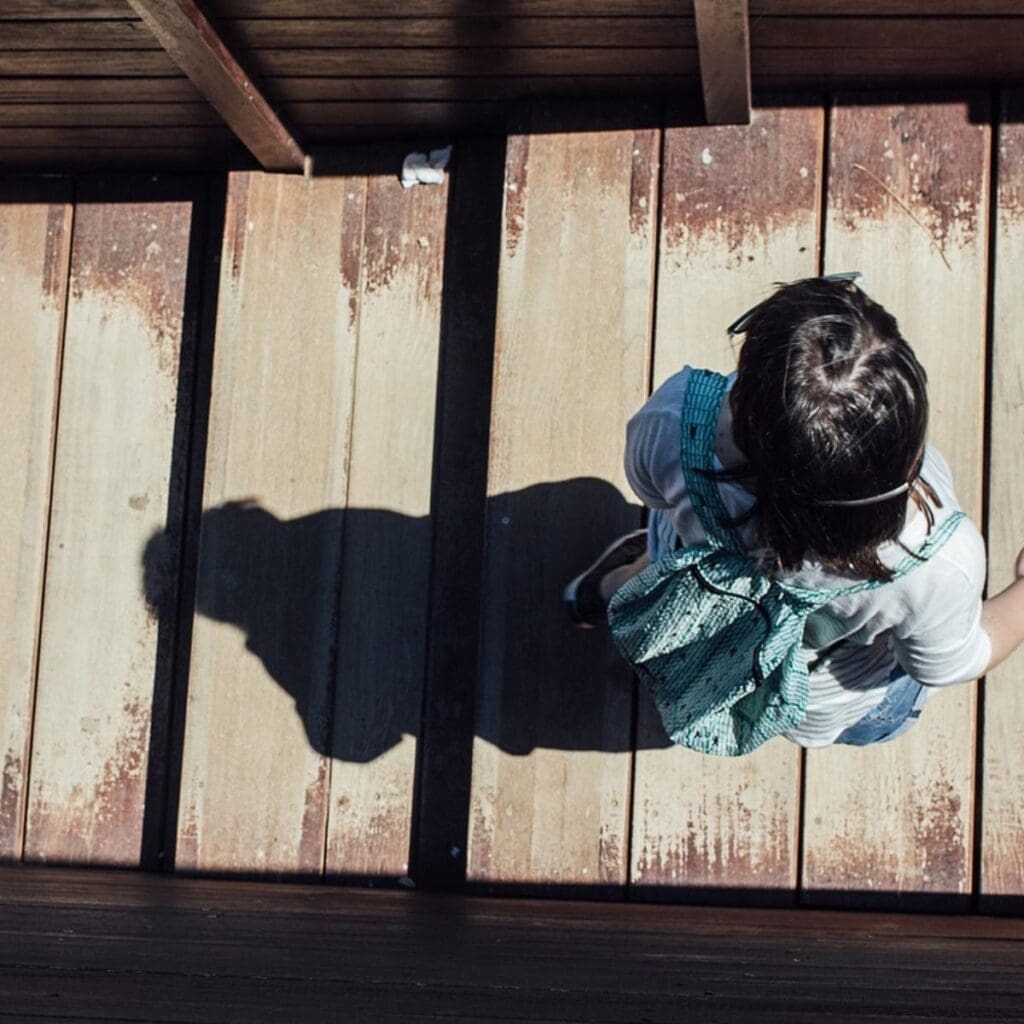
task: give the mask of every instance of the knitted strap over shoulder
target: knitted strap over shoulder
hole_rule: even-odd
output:
[[[714,472],[715,444],[720,406],[728,388],[728,380],[723,376],[711,370],[693,369],[689,378],[684,396],[681,420],[681,464],[687,488],[695,511],[700,521],[710,547],[745,554],[745,547],[737,531],[726,525],[728,514],[721,499],[715,478],[708,474]]]

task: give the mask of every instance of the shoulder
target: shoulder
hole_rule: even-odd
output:
[[[986,561],[985,543],[976,524],[966,514],[946,541],[918,571],[910,574],[906,579],[911,580],[930,565],[932,570],[923,574],[928,577],[943,576],[965,579],[974,586],[980,586],[984,580]],[[934,491],[941,505],[935,511],[938,525],[951,515],[963,511],[955,489],[952,472],[947,461],[939,449],[928,443],[920,476]],[[902,531],[901,539],[906,546],[912,549],[919,547],[926,537],[926,524],[921,514]]]
[[[654,433],[661,433],[667,430],[677,433],[681,419],[683,401],[688,383],[693,371],[693,367],[685,366],[684,368],[664,381],[630,419],[627,425],[627,436],[633,438],[634,443]]]
[[[666,379],[652,394],[640,411],[657,411],[663,409],[670,409],[678,415],[687,386],[695,368],[687,365],[680,370]]]

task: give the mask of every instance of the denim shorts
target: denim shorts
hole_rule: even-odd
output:
[[[835,743],[861,746],[894,740],[902,735],[914,725],[930,695],[928,688],[919,683],[897,666],[893,671],[883,701],[854,724],[848,727],[836,738]]]

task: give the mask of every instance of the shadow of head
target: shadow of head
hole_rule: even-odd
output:
[[[311,747],[327,753],[330,739],[330,703],[334,688],[339,573],[343,523],[343,511],[330,509],[292,519],[281,519],[251,500],[231,501],[204,511],[200,529],[201,545],[194,610],[203,617],[233,626],[243,634],[245,647],[263,667],[241,659],[228,676],[220,675],[217,685],[233,689],[238,700],[256,699],[267,674],[292,697]],[[143,555],[143,584],[146,601],[157,614],[168,615],[168,535],[160,532],[150,538]],[[192,673],[208,658],[222,659],[223,644],[235,641],[208,638],[194,650]]]
[[[485,579],[482,593],[483,647],[478,664],[476,734],[510,753],[523,754],[535,748],[629,750],[633,680],[604,633],[574,629],[560,597],[563,586],[616,535],[637,525],[637,512],[615,487],[600,479],[580,478],[498,494],[488,500],[486,537],[462,537],[441,548],[448,555],[432,564],[433,536],[429,517],[409,516],[383,509],[328,509],[286,520],[250,500],[226,502],[203,512],[195,609],[200,616],[235,627],[259,665],[243,659],[215,681],[240,700],[256,699],[268,676],[291,696],[311,747],[337,759],[361,762],[372,760],[419,729],[428,644],[477,645],[476,627],[430,606],[432,572],[466,584],[464,564],[470,545],[485,545]],[[158,615],[169,615],[168,596],[173,590],[172,555],[165,533],[152,536],[142,559],[146,601]],[[209,646],[238,642],[207,636],[193,652],[193,674],[211,656]]]

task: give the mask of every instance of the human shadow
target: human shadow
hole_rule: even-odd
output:
[[[580,478],[498,495],[488,499],[486,537],[465,537],[465,545],[485,545],[481,635],[459,635],[463,626],[428,601],[432,573],[460,573],[460,560],[432,565],[432,520],[386,510],[329,508],[291,519],[280,518],[252,500],[229,501],[202,512],[195,613],[237,628],[269,677],[290,696],[312,748],[337,760],[369,763],[409,735],[419,736],[429,644],[444,640],[478,646],[475,734],[509,753],[521,755],[539,747],[567,750],[632,750],[633,678],[604,630],[579,630],[571,624],[562,601],[561,588],[614,536],[639,525],[639,508],[628,505],[616,488],[598,479]],[[143,584],[147,602],[158,616],[166,613],[168,543],[163,532],[150,539],[143,556]],[[445,700],[436,683],[429,700]]]

